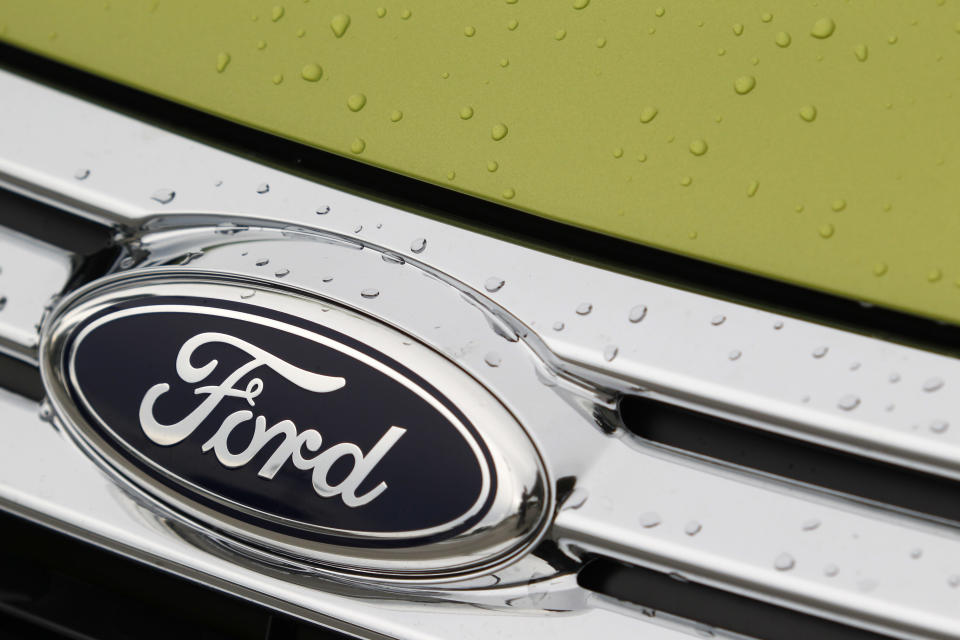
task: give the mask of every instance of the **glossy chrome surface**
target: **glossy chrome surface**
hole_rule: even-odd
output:
[[[72,272],[71,256],[67,253],[37,240],[0,227],[0,352],[31,362],[36,362],[40,320],[45,310],[64,288]]]
[[[960,375],[956,360],[575,263],[336,191],[184,139],[2,73],[0,89],[12,98],[0,103],[0,131],[11,143],[0,150],[0,175],[6,185],[78,213],[118,225],[126,252],[116,270],[162,274],[167,270],[245,279],[314,295],[400,328],[448,358],[491,390],[528,430],[544,461],[548,477],[571,486],[546,537],[564,549],[571,564],[550,562],[533,553],[483,576],[427,586],[391,585],[376,589],[287,566],[274,568],[135,498],[94,470],[76,447],[19,400],[6,397],[2,406],[20,435],[8,449],[0,448],[0,496],[10,508],[188,575],[371,632],[401,637],[584,636],[667,638],[678,632],[656,626],[636,609],[585,593],[569,574],[586,552],[595,551],[692,578],[770,602],[905,638],[960,638],[960,544],[958,529],[675,455],[638,443],[611,422],[618,393],[639,392],[798,437],[954,478],[960,477],[960,440],[955,429],[929,429],[932,420],[957,423],[960,408],[950,392]],[[79,166],[91,172],[82,182],[73,177]]]
[[[106,471],[135,485],[145,500],[155,501],[158,512],[170,511],[184,519],[207,523],[206,536],[244,542],[275,554],[272,563],[312,563],[318,570],[360,573],[373,580],[434,579],[488,572],[513,560],[542,535],[553,501],[540,456],[513,415],[469,375],[407,334],[396,331],[355,310],[298,292],[296,287],[269,285],[259,278],[201,273],[187,267],[129,271],[94,283],[63,300],[47,320],[40,362],[50,401],[71,435]],[[149,390],[140,406],[140,427],[152,441],[150,450],[137,448],[122,434],[127,425],[109,423],[85,394],[74,360],[89,333],[120,318],[186,313],[258,323],[320,341],[375,365],[429,400],[455,424],[475,457],[482,473],[481,493],[456,519],[423,529],[351,530],[282,517],[245,504],[242,496],[226,496],[168,470],[148,455],[150,451],[176,445],[199,426],[174,436],[176,428],[144,423],[158,397],[152,392],[169,390],[170,385],[161,381]],[[430,395],[400,373],[345,345],[256,312],[283,313],[321,325],[403,363],[436,387],[476,427],[476,435]],[[334,393],[346,385],[351,388],[363,382],[313,374],[262,351],[265,345],[249,345],[229,335],[235,345],[261,353],[222,382],[233,396],[243,392],[232,388],[266,359],[270,367],[290,369],[289,375],[318,377],[312,384],[322,392]],[[429,513],[428,486],[413,494],[376,495],[389,487],[383,482],[366,497]],[[337,491],[317,496],[311,488],[310,475],[294,470],[302,479],[297,497],[274,493],[271,503],[304,499],[304,508],[322,508],[323,500],[341,500]],[[330,448],[319,431],[332,420],[351,420],[351,415],[318,413],[299,430]],[[259,243],[232,241],[226,244],[254,271],[266,247]],[[224,473],[220,448],[209,454],[200,477]],[[261,401],[257,406],[250,395],[238,406],[262,408],[270,391],[258,377],[250,381]],[[209,387],[194,390],[212,409],[226,394]],[[446,452],[430,446],[422,449],[417,464],[431,465]],[[360,401],[376,404],[379,387],[354,389]],[[422,426],[400,420],[373,428],[393,432]],[[191,350],[165,354],[170,363],[191,363]],[[211,306],[217,300],[244,304],[244,312]],[[270,485],[282,462],[268,475],[260,474],[257,485]],[[475,308],[455,298],[448,300],[473,317]],[[439,478],[437,483],[448,482],[447,494],[457,491],[457,478]],[[136,362],[151,348],[146,341],[139,352],[125,354]],[[393,476],[381,470],[380,477],[397,479],[406,470],[392,465]],[[367,505],[357,499],[347,506],[361,512]],[[283,249],[289,256],[304,248],[294,244]],[[213,359],[200,369],[216,368]],[[351,428],[361,432],[365,425],[354,423]],[[282,421],[284,414],[271,418],[272,423]],[[429,543],[417,542],[425,537],[437,540]],[[157,304],[166,298],[181,302]],[[117,387],[116,394],[133,392]],[[194,264],[208,262],[200,256]]]

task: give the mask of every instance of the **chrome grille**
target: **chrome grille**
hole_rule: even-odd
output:
[[[283,264],[285,284],[329,296],[411,328],[494,390],[524,420],[550,467],[563,500],[546,541],[536,553],[494,575],[413,591],[369,591],[319,575],[293,575],[246,562],[179,528],[122,492],[49,424],[49,415],[33,402],[2,392],[0,400],[10,442],[0,450],[0,500],[8,509],[207,583],[301,613],[353,633],[415,638],[515,636],[671,638],[704,629],[695,622],[645,615],[643,605],[599,596],[576,583],[579,566],[598,556],[676,576],[683,580],[841,625],[897,637],[959,638],[960,552],[954,523],[908,513],[659,447],[635,437],[617,419],[617,401],[630,393],[796,440],[952,481],[960,479],[960,416],[951,391],[960,378],[956,359],[570,261],[376,203],[207,147],[0,71],[0,138],[0,183],[115,229],[124,252],[109,270],[170,267],[236,273],[246,269],[235,242],[246,242]],[[452,324],[434,322],[427,304],[399,296],[363,301],[359,276],[382,289],[467,297],[484,312]],[[539,376],[537,402],[518,396],[518,376]],[[401,273],[382,260],[384,255],[401,256],[412,270]],[[502,358],[495,369],[484,360],[491,344]],[[323,283],[327,267],[353,275]],[[24,326],[39,324],[46,297]],[[65,285],[69,270],[50,285],[54,294]]]

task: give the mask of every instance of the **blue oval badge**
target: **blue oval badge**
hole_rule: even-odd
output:
[[[537,452],[508,412],[478,383],[440,355],[388,326],[334,305],[279,292],[257,291],[255,304],[248,289],[220,283],[141,283],[142,277],[84,295],[58,314],[44,366],[46,378],[62,381],[62,394],[51,393],[74,431],[99,461],[164,505],[227,534],[289,554],[353,569],[440,573],[476,564],[478,541],[488,561],[512,551],[538,528],[546,504],[544,476]],[[450,540],[465,541],[461,555]]]

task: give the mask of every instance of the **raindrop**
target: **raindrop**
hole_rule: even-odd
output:
[[[857,407],[860,403],[860,399],[855,395],[849,394],[844,396],[838,401],[837,406],[841,409],[845,411],[851,411]]]
[[[377,297],[380,293],[378,289],[374,288],[366,288],[361,291],[361,295],[363,298],[372,299]]]
[[[645,124],[651,122],[655,118],[658,113],[658,109],[653,106],[648,106],[643,108],[640,112],[639,117],[640,121]]]
[[[910,551],[910,557],[913,559],[919,559],[922,555],[923,552],[921,548],[915,548]]]
[[[618,348],[613,345],[609,345],[605,347],[603,354],[604,359],[608,362],[613,361],[616,357],[618,353]]]
[[[487,170],[490,172],[496,172],[499,167],[499,165],[497,161],[492,160],[487,162]]]
[[[826,223],[818,228],[819,235],[825,239],[832,237],[834,235],[835,229],[834,224]]]
[[[426,238],[420,237],[412,241],[410,246],[410,250],[414,253],[418,254],[423,252],[425,250],[427,243]]]
[[[692,154],[696,156],[702,156],[707,152],[708,148],[707,142],[701,139],[696,139],[690,143],[689,149]]]
[[[152,200],[162,204],[167,204],[173,200],[176,194],[174,190],[167,188],[162,188],[157,190],[150,196]]]
[[[5,307],[7,303],[7,297],[2,295],[0,295],[0,311],[2,311]]]
[[[825,566],[823,571],[825,576],[830,577],[835,577],[839,572],[839,568],[836,564],[830,563]]]
[[[319,64],[313,63],[309,63],[301,68],[301,76],[303,80],[310,82],[316,82],[320,80],[323,74],[323,69]]]
[[[467,37],[473,37],[476,33],[476,28],[473,26],[468,26],[464,28],[464,35]]]
[[[268,264],[269,263],[269,259],[268,258],[264,258],[259,260],[255,262],[256,266],[264,266]]]
[[[333,281],[334,277],[329,275],[321,278],[322,282],[324,283],[328,283]]]
[[[947,581],[947,584],[952,588],[957,588],[960,584],[960,575],[955,575],[950,576]]]
[[[774,559],[774,566],[777,571],[788,571],[794,568],[795,564],[794,558],[788,553],[781,553]]]
[[[816,38],[823,39],[830,37],[834,33],[836,26],[835,22],[831,18],[825,17],[815,22],[811,30],[811,35]]]
[[[779,320],[778,320],[774,322],[773,327],[774,330],[780,330],[782,329],[784,325],[783,321]]]
[[[89,177],[90,173],[91,173],[89,169],[83,168],[77,170],[74,175],[75,180],[84,180]]]
[[[275,274],[276,277],[280,278],[284,277],[290,273],[290,270],[286,268],[281,268],[276,271]]]
[[[354,233],[357,234],[361,232],[363,228],[363,225],[359,224],[355,226],[353,230]]]
[[[888,379],[890,383],[895,383],[899,382],[901,378],[900,374],[896,372],[892,372],[889,376]]]
[[[256,191],[259,194],[263,194],[268,193],[270,189],[269,184],[265,183],[262,183],[257,186]]]
[[[347,105],[350,110],[354,112],[359,112],[365,105],[367,100],[365,95],[361,93],[357,93],[349,96],[347,100]]]
[[[740,23],[735,23],[732,27],[732,29],[735,35],[739,36],[743,34],[744,29],[744,25]]]
[[[398,122],[403,118],[403,114],[402,111],[398,110],[393,110],[390,116],[390,120],[393,122]]]
[[[943,387],[944,383],[943,379],[938,377],[933,377],[926,380],[923,384],[922,389],[926,392],[934,392],[938,390]]]
[[[728,359],[732,361],[738,360],[741,357],[742,353],[740,350],[735,349],[730,351],[728,355]]]
[[[866,44],[858,44],[854,49],[855,56],[861,63],[867,60],[869,54],[869,50]]]
[[[645,317],[647,313],[647,307],[641,304],[635,306],[630,309],[629,313],[628,318],[631,323],[638,323],[642,321]]]
[[[392,264],[401,265],[405,264],[405,260],[401,257],[396,255],[390,254],[381,254],[382,261],[388,263]]]
[[[776,44],[780,47],[783,48],[787,47],[791,44],[792,40],[791,36],[787,32],[781,31],[776,35],[775,40]]]
[[[349,15],[345,14],[336,14],[331,20],[330,27],[337,38],[342,37],[348,28],[351,20]]]
[[[660,515],[655,512],[646,512],[641,514],[639,518],[640,525],[645,528],[652,528],[658,526],[662,521]]]
[[[812,122],[816,119],[817,115],[817,110],[815,106],[811,105],[805,105],[799,110],[799,114],[802,119],[807,122]],[[836,211],[837,209],[833,209]]]
[[[283,17],[285,12],[284,7],[278,5],[273,7],[271,13],[271,17],[272,21],[276,22]]]
[[[403,9],[401,12],[401,19],[406,20],[408,20],[412,15],[412,13],[410,9]]]
[[[355,138],[351,145],[350,149],[352,153],[357,154],[361,154],[365,149],[365,143],[364,139],[357,137],[359,138]]]
[[[740,95],[745,95],[751,92],[756,87],[756,78],[751,75],[745,75],[736,79],[734,86],[736,93]]]
[[[254,296],[255,295],[255,291],[251,289],[246,289],[240,293],[240,298],[244,299],[248,299]]]
[[[325,215],[329,213],[331,208],[328,204],[327,206],[320,208],[316,209],[316,214],[321,215]]]
[[[562,321],[557,321],[553,323],[552,328],[555,331],[561,331],[564,329],[565,325]]]
[[[463,120],[468,120],[472,118],[474,114],[473,108],[469,106],[465,106],[460,109],[459,113],[459,117]]]
[[[929,425],[930,430],[935,433],[944,433],[949,427],[949,423],[943,420],[938,419],[931,422]]]
[[[698,534],[702,529],[701,523],[695,520],[692,520],[685,524],[684,530],[685,534],[689,536],[694,536]]]
[[[507,126],[503,123],[499,123],[494,125],[491,131],[491,136],[494,141],[499,141],[506,137],[508,130]]]
[[[217,54],[216,65],[216,69],[218,73],[222,73],[227,67],[231,59],[230,54],[226,52],[221,52]]]
[[[812,355],[815,358],[819,359],[824,357],[828,353],[829,349],[827,346],[820,346],[813,350]]]
[[[821,521],[816,518],[811,518],[801,523],[801,529],[804,531],[812,531],[817,529],[821,525]]]
[[[486,280],[484,284],[484,288],[489,292],[495,292],[500,290],[504,285],[506,281],[501,278],[491,276]]]
[[[584,302],[577,306],[576,311],[577,314],[583,316],[587,315],[591,312],[593,308],[591,303]]]
[[[852,362],[849,368],[850,371],[856,371],[860,369],[861,365],[861,363],[857,362]]]
[[[497,353],[493,352],[488,352],[484,358],[485,363],[491,367],[497,367],[501,365],[502,359]]]
[[[718,326],[724,323],[726,319],[725,315],[719,314],[714,316],[711,320],[711,324],[714,326]]]
[[[562,503],[562,510],[574,510],[578,509],[584,505],[589,496],[588,490],[580,487],[573,488],[573,490]]]

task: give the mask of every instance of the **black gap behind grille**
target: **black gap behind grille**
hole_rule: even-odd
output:
[[[676,579],[666,574],[648,569],[624,564],[604,558],[598,558],[587,564],[578,575],[578,584],[587,589],[624,601],[638,605],[653,613],[662,612],[698,623],[764,640],[880,640],[888,637],[878,634],[759,601],[696,583]]]
[[[303,622],[260,606],[160,571],[0,511],[0,529],[3,543],[0,547],[0,638],[50,640],[168,640],[182,638],[200,638],[204,640],[349,640],[344,634]]]
[[[621,401],[621,416],[626,427],[643,439],[684,451],[698,454],[744,467],[918,513],[960,522],[960,484],[945,478],[853,455],[782,436],[698,412],[642,397],[630,396]]]
[[[34,366],[14,357],[0,353],[0,387],[38,402],[44,397],[44,391],[39,370]]]
[[[77,255],[86,256],[94,254],[111,244],[111,231],[109,227],[88,220],[4,189],[0,188],[0,225],[29,236]]]

